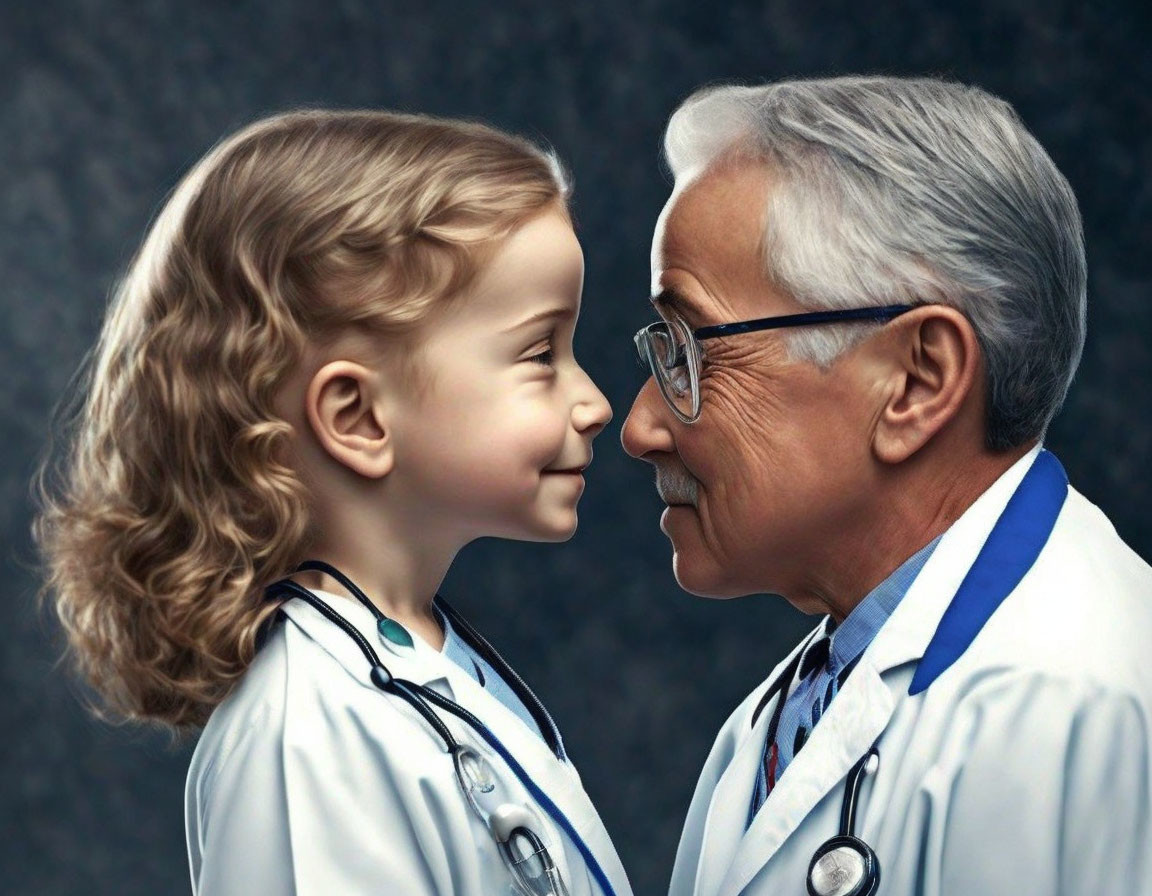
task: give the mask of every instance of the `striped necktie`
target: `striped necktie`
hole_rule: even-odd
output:
[[[826,634],[809,645],[802,658],[796,678],[797,682],[803,681],[814,671],[826,666],[830,651],[831,637]],[[775,741],[768,745],[764,752],[762,773],[766,786],[765,797],[774,788],[779,757],[778,745]],[[788,694],[783,692],[778,699],[786,700]],[[753,811],[758,810],[760,803],[758,799]]]

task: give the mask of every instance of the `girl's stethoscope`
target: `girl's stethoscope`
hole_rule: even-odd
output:
[[[399,697],[413,707],[442,740],[453,761],[455,775],[468,804],[488,829],[518,891],[525,896],[568,896],[568,890],[545,844],[532,828],[534,817],[524,805],[503,800],[497,794],[497,779],[491,764],[475,749],[457,741],[430,703],[462,720],[498,753],[540,806],[570,837],[606,896],[616,896],[606,874],[570,822],[486,726],[465,708],[428,687],[392,676],[363,634],[317,595],[289,579],[282,579],[266,588],[266,597],[273,598],[289,594],[304,600],[355,641],[371,666],[370,681],[381,691]],[[447,605],[438,599],[438,606],[487,661],[493,664],[523,699],[558,758],[564,755],[553,723],[534,696],[487,642]],[[379,624],[391,622],[349,578],[326,562],[310,560],[300,564],[295,571],[320,570],[332,576],[373,613]]]

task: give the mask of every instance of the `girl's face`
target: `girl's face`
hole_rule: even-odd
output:
[[[607,400],[581,368],[573,355],[573,335],[581,300],[584,257],[566,216],[553,208],[518,227],[483,269],[470,294],[430,325],[416,364],[429,384],[418,393],[402,398],[394,419],[396,492],[423,523],[457,530],[465,542],[482,536],[548,541],[570,538],[577,525],[576,507],[585,485],[580,471],[592,460],[592,441],[613,416]]]

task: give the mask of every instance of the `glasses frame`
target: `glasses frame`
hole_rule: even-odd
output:
[[[789,314],[707,326],[694,329],[677,316],[644,326],[633,337],[642,364],[656,381],[662,396],[677,419],[686,424],[694,423],[699,417],[701,409],[700,379],[704,358],[701,342],[710,339],[760,331],[848,322],[882,321],[887,322],[926,303],[904,304]],[[668,394],[669,385],[664,377],[657,372],[660,365],[669,370],[685,365],[689,369],[691,413],[686,415],[676,406],[674,397]],[[681,350],[671,361],[665,362],[658,357],[655,341],[658,337],[669,338],[673,327],[679,327],[685,337]]]

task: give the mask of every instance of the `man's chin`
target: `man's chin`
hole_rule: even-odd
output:
[[[742,586],[731,578],[730,571],[711,557],[699,542],[688,543],[687,538],[679,542],[676,538],[669,536],[673,549],[672,563],[673,573],[678,584],[684,591],[699,597],[713,599],[726,599],[744,596],[754,592]]]
[[[679,586],[685,591],[695,596],[708,599],[723,600],[744,596],[752,592],[741,588],[726,579],[723,570],[710,563],[703,562],[674,550],[672,561],[674,575]]]

